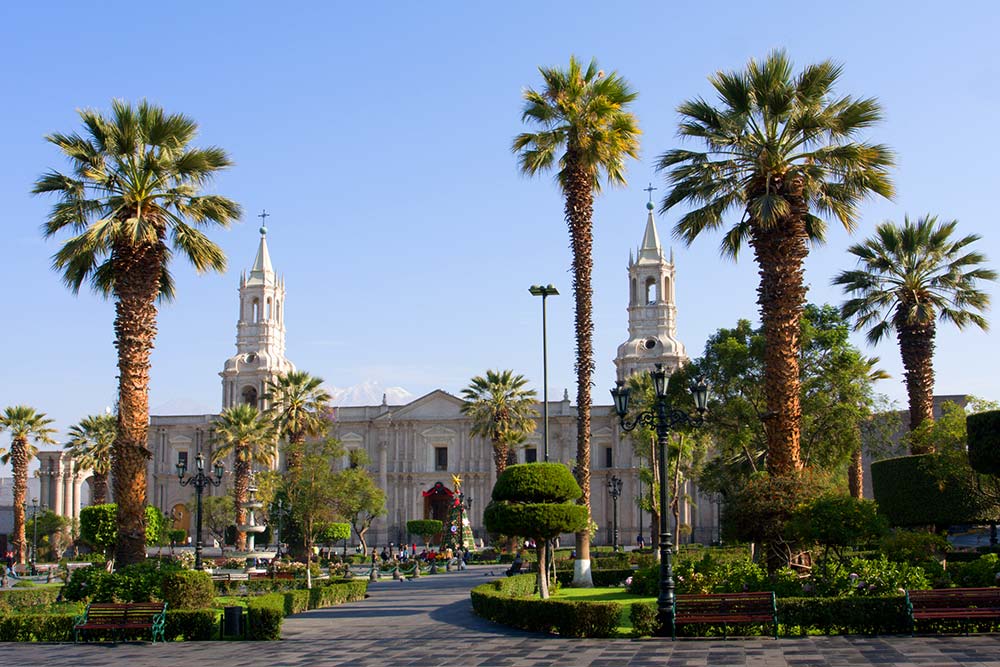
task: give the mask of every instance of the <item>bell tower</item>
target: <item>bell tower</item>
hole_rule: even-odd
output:
[[[264,410],[265,383],[277,376],[295,370],[294,366],[285,357],[285,327],[284,322],[285,288],[284,279],[276,276],[271,263],[266,238],[268,228],[262,224],[260,241],[253,267],[248,274],[244,271],[241,275],[239,290],[239,317],[237,327],[237,354],[227,360],[221,373],[223,389],[222,404],[224,409],[240,404],[249,404]],[[265,212],[258,216],[265,220],[270,215]]]
[[[661,363],[669,375],[688,361],[684,346],[676,337],[675,270],[672,250],[669,261],[664,257],[653,215],[654,204],[650,201],[647,205],[647,220],[642,243],[634,257],[630,251],[628,268],[629,282],[629,339],[618,347],[615,363],[618,379],[623,380],[635,373],[653,370],[656,363]]]

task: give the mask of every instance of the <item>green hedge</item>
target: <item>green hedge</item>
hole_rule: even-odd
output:
[[[0,642],[28,642],[32,641],[53,642],[64,642],[73,640],[73,627],[76,614],[11,614],[9,615],[0,615]]]
[[[220,610],[210,609],[171,610],[168,605],[164,636],[167,641],[183,639],[189,641],[204,641],[216,638],[219,626]]]
[[[867,635],[908,633],[911,629],[904,596],[883,597],[799,598],[777,598],[777,607],[780,632],[784,635],[817,633],[834,634],[863,634]],[[697,625],[677,625],[678,636],[717,636],[738,634],[769,635],[772,629],[766,623],[725,628],[721,626]],[[654,635],[657,627],[657,607],[655,602],[632,603],[630,614],[634,634],[641,636]]]
[[[368,580],[363,579],[335,583],[313,587],[310,592],[309,609],[316,609],[364,599],[367,592]]]
[[[285,615],[285,598],[283,593],[271,593],[249,599],[247,606],[248,628],[248,638],[252,640],[280,640],[282,622]]]
[[[543,632],[555,632],[566,637],[610,637],[616,634],[623,606],[616,602],[570,601],[548,599],[544,600],[522,597],[513,597],[497,590],[491,582],[472,589],[471,594],[473,609],[476,614],[491,621],[522,629]]]
[[[955,475],[942,479],[935,473],[935,454],[924,454],[888,459],[871,463],[871,472],[874,496],[880,513],[885,515],[894,526],[946,525],[987,522],[1000,515],[1000,506],[987,500],[974,488],[975,480],[974,475]]]
[[[247,580],[212,580],[217,595],[227,595],[238,594],[244,590],[250,593],[260,593],[281,592],[306,588],[307,582],[304,577],[299,579],[274,579],[266,578]]]

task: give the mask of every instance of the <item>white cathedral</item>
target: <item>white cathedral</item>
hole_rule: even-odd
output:
[[[460,412],[462,400],[440,389],[400,406],[387,404],[333,408],[333,432],[347,450],[366,449],[372,474],[387,494],[387,513],[373,524],[367,542],[377,545],[413,541],[404,528],[410,519],[446,517],[452,475],[461,475],[466,500],[471,500],[470,518],[477,538],[486,538],[481,516],[496,478],[489,442],[470,436],[470,420]],[[246,402],[264,408],[265,382],[296,367],[285,357],[285,281],[275,273],[267,245],[267,227],[263,227],[253,267],[240,278],[236,354],[225,362],[222,372],[222,408]],[[672,372],[688,360],[676,333],[675,270],[672,256],[665,258],[649,203],[643,242],[628,262],[628,340],[619,347],[615,361],[619,379],[653,368],[655,362]],[[592,406],[591,502],[593,519],[599,525],[594,544],[612,543],[612,503],[606,484],[613,475],[624,481],[619,506],[620,541],[632,545],[641,529],[648,545],[654,532],[648,513],[639,513],[633,499],[640,493],[637,458],[610,405]],[[150,462],[147,499],[175,519],[175,527],[191,530],[194,522],[186,509],[194,491],[178,483],[174,468],[179,459],[192,463],[199,451],[211,458],[211,430],[217,415],[151,416],[149,433]],[[680,520],[688,529],[682,541],[709,542],[717,538],[719,521],[718,503],[687,487]],[[562,401],[549,403],[550,459],[567,462],[575,459],[576,409],[565,395]],[[542,437],[539,427],[516,454],[522,463],[538,460]],[[229,492],[225,481],[221,488],[207,490],[215,495]],[[347,466],[347,457],[334,465]]]

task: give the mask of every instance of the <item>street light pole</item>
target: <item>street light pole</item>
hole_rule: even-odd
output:
[[[37,524],[38,502],[38,498],[32,498],[31,502],[33,511],[33,538],[31,558],[31,573],[33,576],[37,574],[36,561],[37,563]]]
[[[622,492],[622,480],[613,474],[608,481],[608,489],[613,501],[613,551],[617,552],[619,548],[618,507],[618,500]]]
[[[667,516],[669,505],[667,462],[669,433],[672,428],[683,425],[700,426],[704,421],[708,399],[708,385],[704,378],[698,378],[690,387],[697,412],[693,415],[667,405],[667,378],[661,364],[656,364],[655,369],[651,374],[655,391],[655,405],[653,410],[642,411],[630,421],[626,421],[630,392],[623,380],[617,380],[615,388],[611,390],[615,408],[622,429],[627,432],[633,430],[641,424],[656,429],[658,445],[658,468],[660,481],[659,504],[659,530],[660,574],[658,603],[659,634],[674,636],[674,589],[671,536]]]
[[[204,470],[204,455],[199,451],[196,457],[196,474],[186,479],[184,477],[187,467],[186,460],[179,457],[176,468],[179,481],[182,486],[194,485],[196,493],[196,531],[195,570],[202,570],[202,555],[203,543],[202,539],[203,511],[202,495],[205,488],[213,486],[220,486],[224,472],[224,468],[221,463],[216,463],[213,468],[214,475],[205,475]]]
[[[643,508],[641,503],[642,501],[642,490],[641,467],[637,474],[638,488],[638,497],[640,502],[638,506],[639,531],[638,534],[640,539],[638,541],[640,546],[644,546],[643,525]]]
[[[529,292],[533,295],[542,297],[542,323],[543,345],[543,461],[549,463],[549,455],[548,400],[547,359],[547,334],[546,311],[546,300],[548,296],[554,296],[560,294],[552,284],[546,286],[534,285],[529,288]]]

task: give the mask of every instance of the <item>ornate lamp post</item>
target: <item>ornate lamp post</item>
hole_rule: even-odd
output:
[[[542,323],[543,345],[543,462],[549,462],[549,454],[548,437],[549,433],[548,422],[548,393],[547,370],[547,340],[546,317],[546,298],[549,296],[559,295],[558,291],[552,284],[546,286],[534,285],[529,288],[529,292],[533,295],[542,297]]]
[[[613,551],[617,552],[619,548],[618,507],[618,500],[622,492],[622,480],[613,474],[607,483],[608,491],[613,501]]]
[[[669,505],[667,475],[668,436],[672,428],[683,425],[699,426],[703,423],[708,401],[708,385],[704,378],[698,378],[690,387],[695,402],[696,414],[692,415],[667,405],[667,378],[661,364],[656,364],[656,368],[651,374],[655,391],[654,409],[638,413],[631,422],[626,422],[631,391],[620,379],[611,392],[622,429],[627,432],[633,430],[641,424],[655,429],[658,443],[659,502],[660,506],[659,521],[660,580],[659,584],[658,607],[661,632],[670,632],[673,627],[674,605],[675,600],[672,564],[672,547],[667,514]]]
[[[196,493],[196,531],[195,570],[202,570],[202,520],[203,516],[202,497],[205,488],[213,486],[220,486],[225,469],[221,463],[216,463],[213,468],[214,475],[206,475],[204,471],[205,460],[203,455],[200,451],[196,457],[196,474],[186,479],[184,478],[187,468],[186,461],[179,457],[176,468],[179,481],[182,486],[194,485]]]

